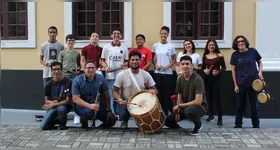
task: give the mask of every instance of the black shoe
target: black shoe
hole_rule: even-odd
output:
[[[214,120],[214,116],[210,115],[206,120],[207,123],[213,121]]]
[[[202,125],[198,126],[195,126],[195,127],[191,133],[192,136],[200,135],[200,131],[202,130]]]
[[[64,125],[59,125],[58,130],[67,130],[68,128]]]
[[[255,126],[252,127],[254,128],[260,128],[259,125],[255,125]]]
[[[222,124],[222,118],[218,118],[217,124],[218,126],[222,126],[223,122]]]
[[[242,125],[235,125],[234,128],[242,128]]]

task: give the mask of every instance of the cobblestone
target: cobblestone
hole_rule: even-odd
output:
[[[45,131],[40,130],[39,126],[8,125],[2,125],[1,148],[40,148],[44,147],[53,148],[280,148],[280,129],[228,129],[224,128],[212,129],[203,129],[201,134],[198,136],[189,136],[189,129],[177,129],[179,130],[163,129],[159,134],[144,134],[135,128],[125,130],[121,130],[117,128],[109,129],[99,129],[85,130],[77,128],[69,128],[68,130],[60,131],[57,130]]]

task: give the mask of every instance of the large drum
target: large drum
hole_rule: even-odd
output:
[[[267,86],[265,81],[259,79],[255,79],[252,84],[253,89],[257,92],[260,92]]]
[[[159,132],[159,131],[164,125],[166,117],[162,109],[158,99],[157,96],[151,93],[147,90],[143,90],[138,92],[131,96],[129,100],[128,101],[127,108],[131,116],[135,119],[137,124],[142,132],[147,134],[151,134]]]

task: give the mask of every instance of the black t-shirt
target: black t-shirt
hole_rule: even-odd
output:
[[[58,102],[61,101],[66,100],[66,97],[72,97],[71,87],[72,83],[72,82],[69,78],[65,77],[61,80],[62,81],[56,82],[52,79],[46,84],[45,91],[45,96],[47,96],[49,100],[58,100]]]

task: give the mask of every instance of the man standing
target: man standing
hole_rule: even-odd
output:
[[[96,73],[97,68],[94,61],[86,61],[84,71],[85,73],[78,76],[73,80],[72,89],[73,98],[74,106],[74,111],[80,116],[81,120],[82,128],[87,128],[89,127],[88,122],[89,120],[98,119],[104,123],[100,126],[107,127],[111,127],[115,125],[116,121],[111,111],[109,98],[108,87],[108,86],[105,79],[102,75]],[[103,99],[99,99],[98,94],[99,96],[98,92],[103,93],[105,98]],[[99,103],[100,100],[100,105]]]
[[[176,87],[176,92],[178,95],[178,103],[177,105],[173,107],[173,112],[167,117],[165,125],[168,127],[172,128],[176,128],[181,127],[176,123],[179,121],[185,119],[191,120],[194,124],[195,126],[192,132],[191,131],[191,135],[199,135],[202,128],[201,119],[199,118],[203,116],[206,114],[208,107],[205,99],[205,95],[203,79],[195,72],[193,72],[193,66],[191,57],[187,56],[184,56],[180,58],[180,63],[182,70],[183,74],[182,75],[178,77]]]
[[[73,79],[79,74],[80,66],[80,53],[74,49],[75,40],[75,36],[72,34],[70,34],[66,36],[65,41],[66,39],[67,48],[59,53],[58,57],[58,61],[62,63],[63,65],[63,74],[67,77],[71,79]],[[80,118],[76,113],[74,116],[74,124],[80,124]]]
[[[151,50],[145,47],[144,46],[145,40],[145,36],[142,34],[138,34],[135,39],[136,39],[137,48],[131,48],[129,52],[133,51],[137,51],[141,53],[142,57],[140,67],[140,69],[142,69],[146,71],[149,71],[149,69],[152,63],[152,54]]]
[[[51,64],[52,62],[57,61],[57,58],[61,50],[62,51],[64,49],[64,45],[62,43],[58,42],[56,38],[58,34],[58,31],[56,27],[55,26],[51,26],[48,30],[49,40],[48,40],[41,45],[40,52],[40,63],[44,66],[43,71],[43,81],[44,87],[51,78],[52,80]]]
[[[128,56],[128,51],[127,47],[120,43],[120,40],[122,37],[121,31],[118,29],[113,29],[112,32],[111,37],[113,40],[111,43],[103,47],[103,49],[101,57],[102,61],[102,65],[105,69],[106,73],[106,78],[108,85],[110,97],[110,102],[112,110],[112,112],[116,115],[118,115],[118,108],[115,109],[114,107],[114,103],[112,93],[114,85],[115,79],[117,75],[123,68],[123,67],[127,66]],[[118,105],[115,106],[118,107]]]
[[[121,106],[119,111],[120,115],[120,120],[122,120],[121,127],[122,129],[126,129],[128,125],[128,121],[130,115],[126,107],[127,103],[127,101],[132,95],[140,90],[144,90],[145,86],[149,87],[149,91],[155,94],[157,94],[157,90],[155,86],[155,83],[153,79],[150,74],[146,71],[141,69],[139,69],[141,58],[141,53],[137,51],[133,51],[129,53],[129,69],[124,70],[119,73],[116,78],[114,85],[113,96],[118,102]],[[136,83],[135,84],[132,78],[132,74],[135,79]],[[117,93],[121,88],[121,96]]]
[[[63,67],[63,74],[67,77],[71,79],[73,79],[77,75],[80,68],[80,53],[74,49],[75,40],[75,36],[71,34],[70,34],[66,36],[65,41],[66,39],[67,48],[59,53],[58,57],[58,61],[62,63]]]
[[[71,87],[72,81],[68,78],[63,76],[62,74],[62,70],[63,68],[61,63],[57,62],[53,62],[51,65],[51,70],[53,74],[53,78],[49,81],[47,83],[45,89],[45,105],[42,106],[43,109],[46,110],[46,114],[40,126],[41,130],[46,130],[54,128],[55,125],[59,124],[59,129],[62,130],[68,129],[66,127],[67,119],[67,115],[73,107],[70,104],[70,103],[72,96],[71,91]]]
[[[99,39],[99,35],[97,33],[93,32],[90,37],[90,44],[89,44],[86,46],[82,48],[81,57],[81,62],[82,70],[84,70],[84,65],[86,61],[91,60],[95,62],[96,63],[96,67],[99,68],[100,66],[101,60],[102,48],[98,46]]]

